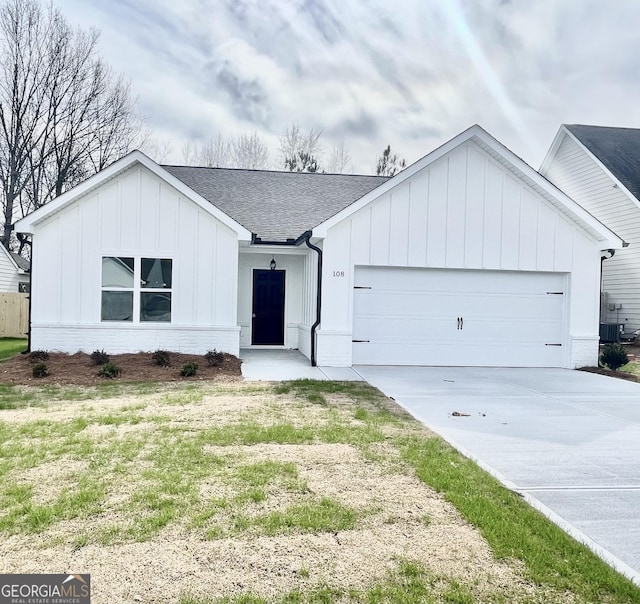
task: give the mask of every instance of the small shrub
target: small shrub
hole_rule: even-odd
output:
[[[204,356],[207,362],[208,366],[212,367],[216,367],[222,364],[224,357],[224,353],[213,349],[207,351]]]
[[[103,350],[96,350],[90,355],[93,361],[96,366],[100,366],[108,363],[110,359],[108,354]]]
[[[32,351],[29,355],[29,361],[32,363],[41,363],[49,359],[49,353],[44,350],[38,350]]]
[[[44,363],[40,362],[33,365],[32,370],[32,374],[34,378],[41,378],[46,377],[49,373],[47,365]]]
[[[162,367],[167,367],[170,363],[170,356],[168,351],[164,350],[157,350],[153,353],[152,357],[155,364]]]
[[[626,351],[621,344],[609,344],[604,347],[600,356],[600,360],[603,365],[614,371],[627,364],[629,361]]]
[[[100,367],[98,374],[100,377],[109,378],[109,379],[117,377],[121,374],[121,368],[116,364],[112,362],[107,362]]]
[[[198,363],[190,362],[185,364],[184,364],[180,372],[181,376],[186,377],[191,377],[196,375],[198,367]]]

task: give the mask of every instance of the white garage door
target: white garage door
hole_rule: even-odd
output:
[[[380,267],[356,267],[355,274],[353,332],[353,364],[466,366],[561,367],[563,363],[564,322],[566,276],[558,273],[416,269]]]

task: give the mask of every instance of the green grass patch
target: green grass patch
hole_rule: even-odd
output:
[[[0,361],[8,359],[26,350],[28,341],[24,338],[11,338],[5,337],[0,339]]]
[[[142,423],[151,423],[162,424],[167,423],[171,420],[168,416],[154,415],[143,415],[122,409],[118,412],[101,415],[95,415],[89,416],[89,421],[93,424],[117,426],[124,425],[136,425]]]
[[[38,389],[24,389],[8,385],[0,385],[0,410],[17,409],[36,405],[42,400],[38,395]]]
[[[306,490],[306,483],[300,480],[298,474],[298,470],[295,464],[291,462],[280,462],[268,460],[255,463],[245,464],[238,466],[233,473],[233,480],[239,481],[243,485],[251,487],[264,487],[271,483],[279,482],[288,491],[297,490],[302,491]]]
[[[65,401],[82,401],[108,399],[126,395],[135,396],[157,393],[162,387],[162,383],[144,382],[106,382],[89,387],[52,385],[34,386],[22,386],[0,385],[0,410],[19,409],[31,406],[45,406],[52,402]]]
[[[252,593],[246,593],[220,598],[200,598],[189,595],[185,595],[179,600],[180,604],[326,604],[337,602],[359,604],[473,604],[480,602],[508,603],[497,594],[491,594],[489,599],[477,599],[471,589],[458,581],[426,572],[420,565],[408,560],[400,560],[396,569],[368,589],[363,590],[342,588],[324,584],[317,585],[303,590],[299,588],[276,597],[267,599]],[[308,575],[300,577],[308,579]]]
[[[162,403],[168,405],[176,405],[197,404],[202,402],[204,398],[204,391],[197,385],[190,384],[180,391],[169,393],[162,398]]]
[[[306,379],[301,379],[281,383],[275,386],[274,390],[276,394],[294,394],[305,399],[312,403],[317,404],[328,405],[326,395],[338,394],[346,396],[355,400],[370,402],[372,403],[382,398],[381,393],[375,388],[364,382],[354,381],[329,381]]]
[[[0,530],[10,533],[40,533],[50,527],[54,522],[82,517],[86,517],[99,511],[101,501],[106,490],[103,483],[86,474],[79,477],[76,488],[64,489],[51,503],[37,503],[32,500],[32,488],[19,485],[9,485],[2,494],[3,508],[6,512],[0,519]]]
[[[614,602],[619,603],[640,602],[640,589],[629,580],[621,576],[584,546],[577,542],[514,493],[506,488],[471,461],[461,455],[439,438],[407,440],[404,447],[404,459],[414,467],[419,478],[443,494],[459,511],[463,517],[478,528],[496,556],[501,559],[515,558],[524,562],[530,579],[537,584],[549,586],[556,590],[573,592],[589,602]]]
[[[283,511],[279,511],[247,520],[246,528],[255,527],[259,529],[261,533],[271,536],[292,532],[333,532],[354,529],[357,517],[356,511],[329,498],[324,497],[316,501],[308,501],[290,506]]]
[[[617,371],[623,372],[630,373],[636,376],[640,377],[640,362],[636,361],[632,361],[622,367]]]
[[[264,444],[309,444],[315,442],[359,444],[382,441],[385,437],[382,431],[375,425],[354,426],[348,423],[337,419],[322,425],[310,425],[297,426],[290,422],[283,422],[265,425],[249,418],[245,418],[237,423],[203,430],[200,437],[207,444],[219,446]]]

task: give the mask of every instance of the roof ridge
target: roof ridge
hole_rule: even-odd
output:
[[[226,167],[204,166],[197,166],[177,164],[159,164],[163,168],[179,168],[209,170],[220,170],[240,172],[248,172],[272,174],[299,175],[333,176],[346,177],[361,177],[381,179],[388,179],[391,177],[372,174],[351,174],[328,172],[303,172],[282,170],[237,168]]]

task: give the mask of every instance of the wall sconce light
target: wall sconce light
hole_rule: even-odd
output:
[[[270,270],[274,271],[276,268],[276,262],[274,256],[272,256],[272,260],[270,262]]]

